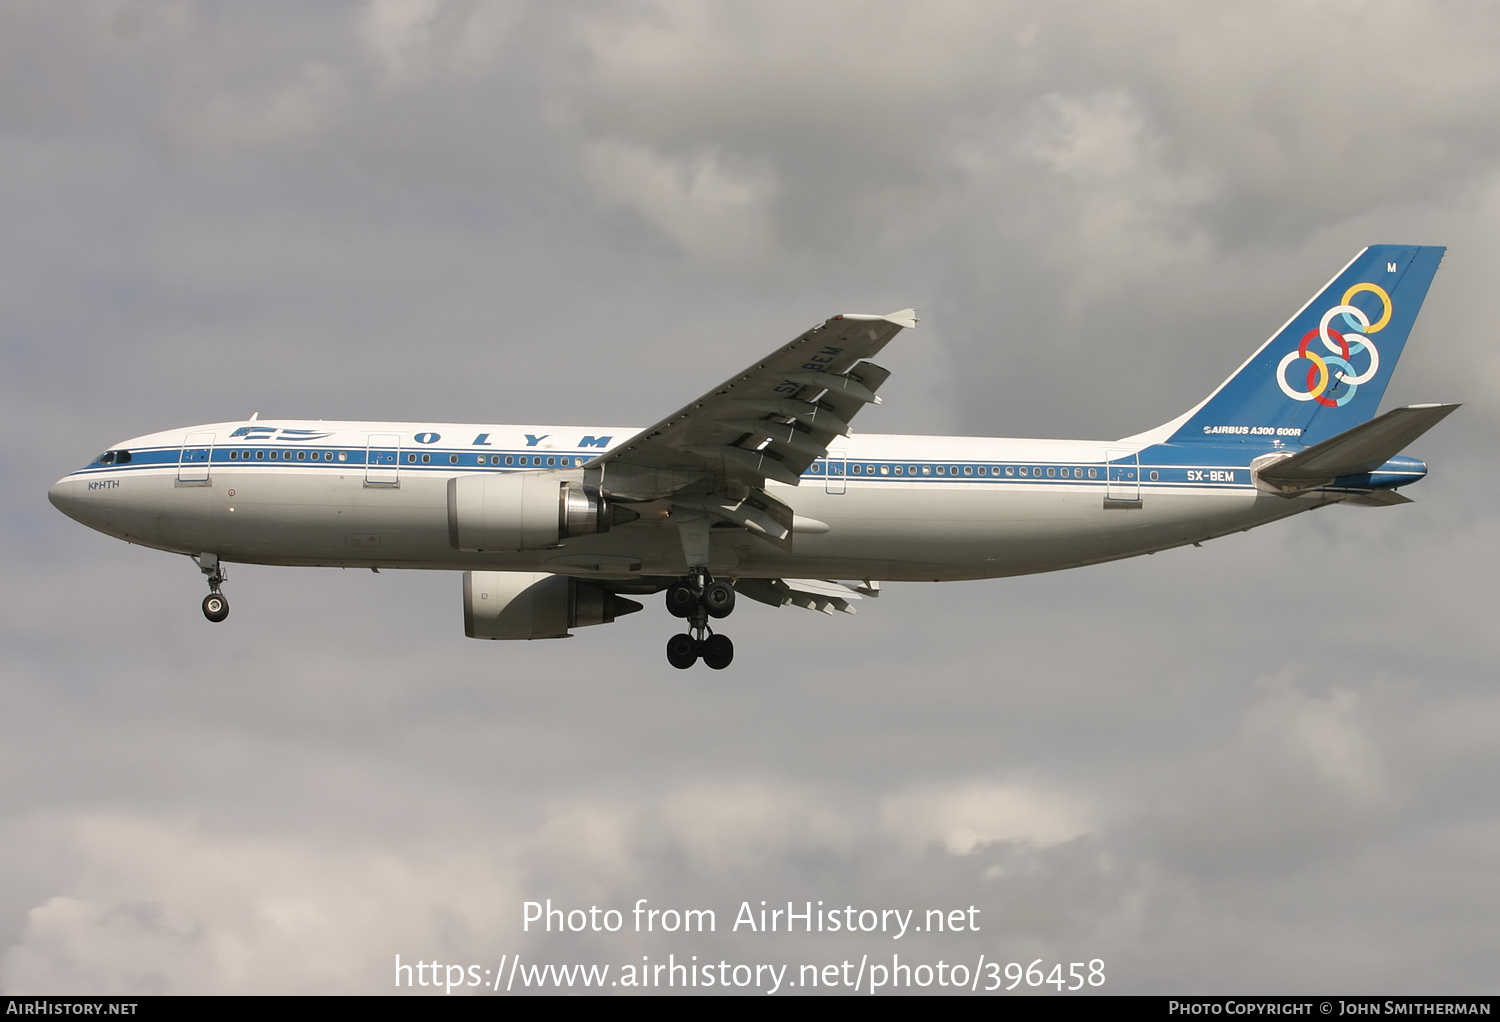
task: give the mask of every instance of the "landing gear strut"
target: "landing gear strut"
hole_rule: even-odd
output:
[[[674,616],[687,619],[690,632],[674,635],[667,643],[667,658],[672,667],[688,670],[701,657],[707,667],[721,671],[732,662],[734,653],[732,641],[726,636],[714,633],[707,623],[709,618],[721,619],[728,616],[734,608],[736,594],[729,582],[712,580],[705,569],[698,569],[689,577],[672,583],[666,591],[665,598],[668,611]]]
[[[202,609],[204,616],[211,622],[218,623],[224,621],[229,616],[229,603],[221,591],[221,586],[227,579],[227,573],[216,554],[201,554],[193,558],[207,578],[211,593],[203,600]]]

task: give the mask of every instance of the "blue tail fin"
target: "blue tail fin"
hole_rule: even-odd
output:
[[[1261,444],[1275,437],[1309,445],[1373,418],[1445,250],[1441,247],[1377,245],[1365,249],[1215,392],[1188,415],[1168,441]]]

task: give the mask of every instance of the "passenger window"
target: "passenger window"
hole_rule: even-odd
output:
[[[893,469],[893,474],[898,476],[903,475],[903,466],[899,465],[895,465]]]
[[[458,455],[454,454],[450,456],[450,464],[457,465],[459,460]]]
[[[945,466],[938,465],[940,466],[936,466],[936,475],[945,475]]]
[[[973,466],[964,466],[964,472],[965,476],[973,474]]]
[[[1150,473],[1150,480],[1155,481],[1159,480],[1159,472],[1153,469]]]
[[[862,466],[858,464],[854,465],[852,470],[854,474],[862,474]]]
[[[408,453],[407,460],[409,464],[416,464],[416,455],[413,453]]]
[[[983,476],[987,475],[987,466],[980,466],[977,470],[977,475]]]
[[[300,449],[297,453],[297,460],[306,460],[306,452]]]
[[[932,474],[932,466],[928,465],[923,465],[921,471],[923,476],[927,476]]]
[[[423,464],[429,464],[431,460],[431,456],[427,453],[422,453],[421,459]]]
[[[1008,465],[1005,469],[1006,476],[1014,476],[1014,468]]]
[[[880,475],[888,475],[890,470],[889,465],[880,465]]]
[[[550,456],[546,459],[547,466],[551,467],[555,466],[556,462],[554,457]]]
[[[1093,479],[1097,478],[1097,470],[1091,467],[1088,471],[1088,478]]]
[[[238,455],[238,451],[232,451],[228,454],[231,460],[237,460]]]
[[[813,474],[820,474],[822,470],[821,464],[814,463],[814,464],[810,466],[810,472]]]
[[[338,454],[338,460],[341,462],[347,461],[348,452],[344,451],[340,451]]]

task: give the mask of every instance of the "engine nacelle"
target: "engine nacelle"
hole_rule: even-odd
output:
[[[451,478],[448,484],[448,517],[450,544],[461,551],[513,551],[542,549],[556,546],[564,539],[607,532],[616,516],[604,498],[595,489],[545,473],[517,472],[502,474],[471,475]]]
[[[599,584],[566,576],[547,573],[470,571],[464,573],[464,611],[466,635],[471,638],[492,639],[537,639],[569,637],[569,628],[614,622],[617,617],[642,610],[641,604],[617,595]]]

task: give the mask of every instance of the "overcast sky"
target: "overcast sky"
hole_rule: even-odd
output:
[[[1500,262],[1500,7],[1474,2],[1057,3],[1027,2],[254,3],[0,0],[0,551],[0,990],[9,993],[387,992],[402,961],[636,963],[643,957],[823,965],[848,960],[1105,962],[1108,992],[1496,992],[1500,955],[1500,629],[1494,628],[1500,363],[1492,308]],[[71,522],[46,503],[47,485],[119,440],[157,430],[246,416],[544,423],[649,423],[830,314],[919,308],[922,321],[881,356],[893,375],[861,430],[1115,439],[1172,418],[1217,384],[1360,248],[1373,242],[1450,246],[1385,404],[1461,400],[1465,407],[1410,449],[1432,469],[1404,508],[1334,508],[1193,548],[1060,574],[975,583],[891,585],[854,618],[748,605],[734,617],[732,669],[672,671],[661,650],[674,626],[660,606],[564,642],[480,643],[463,638],[459,575],[233,566],[227,624],[202,620],[203,579],[188,559],[123,544]],[[854,936],[729,933],[741,901],[882,909],[979,908],[980,933]],[[523,901],[715,909],[714,936],[522,933]]]

